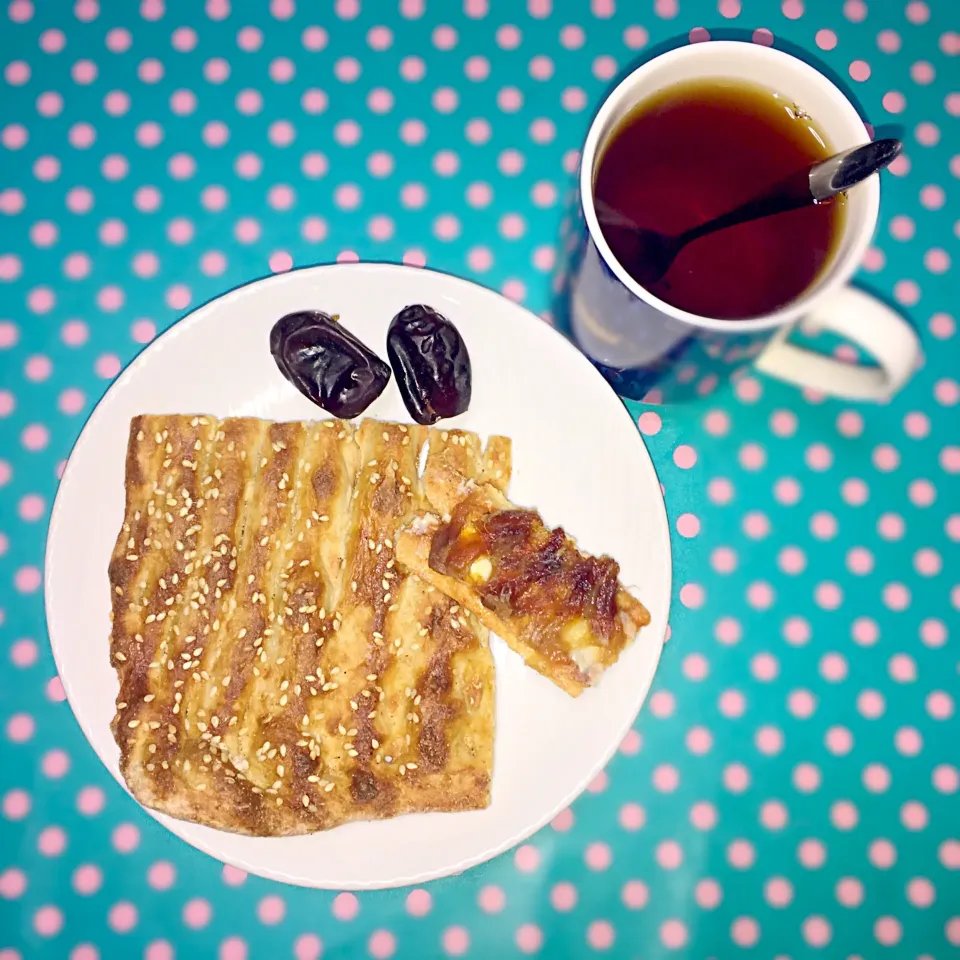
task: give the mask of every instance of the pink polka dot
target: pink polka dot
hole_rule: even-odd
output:
[[[944,446],[941,451],[938,459],[941,467],[945,472],[954,474],[960,472],[960,447],[956,446]]]
[[[900,754],[906,756],[916,756],[921,752],[923,745],[923,739],[919,732],[913,727],[901,727],[895,732],[894,739],[894,743],[895,747]]]
[[[851,573],[862,576],[867,575],[874,569],[874,558],[872,553],[864,547],[855,547],[848,551],[846,558],[846,566]]]
[[[673,451],[673,459],[676,465],[681,469],[689,469],[693,467],[697,461],[697,454],[694,448],[688,445],[680,445]]]
[[[880,516],[877,526],[878,533],[885,539],[895,541],[903,538],[905,531],[905,524],[902,517],[893,513],[885,513]]]
[[[726,645],[732,645],[738,643],[742,635],[742,629],[739,621],[731,617],[723,617],[715,624],[715,635],[718,641]]]
[[[806,942],[812,947],[819,948],[827,946],[831,941],[833,932],[831,923],[823,916],[811,916],[804,921],[802,927],[802,934]]]
[[[843,592],[837,583],[824,582],[826,583],[818,583],[813,593],[813,598],[817,605],[825,610],[836,610],[843,602]]]
[[[682,586],[680,590],[680,600],[683,605],[691,609],[698,609],[703,606],[706,596],[704,589],[699,584],[689,583]]]
[[[33,927],[37,934],[43,937],[52,937],[57,935],[63,927],[63,915],[59,908],[51,905],[40,907],[33,915]]]
[[[771,726],[764,726],[759,729],[755,736],[755,743],[759,751],[764,754],[769,756],[778,754],[782,751],[784,742],[783,734],[778,728]]]
[[[26,668],[31,666],[36,663],[38,656],[38,647],[34,641],[27,639],[22,639],[15,642],[11,647],[10,653],[11,659],[15,666],[22,668]]]
[[[746,596],[748,604],[755,609],[762,610],[769,609],[773,604],[775,600],[775,593],[771,585],[763,581],[758,581],[750,584],[747,589]]]
[[[726,547],[719,547],[711,552],[710,559],[711,566],[719,573],[724,574],[728,574],[732,572],[736,569],[738,562],[737,553],[732,548]]]
[[[20,820],[27,816],[30,811],[32,804],[30,796],[27,792],[21,789],[12,789],[3,796],[2,810],[5,817],[10,820]]]
[[[114,312],[120,309],[124,305],[125,299],[125,295],[122,289],[113,285],[102,288],[97,295],[97,305],[105,312]]]
[[[529,844],[524,844],[516,850],[514,857],[514,863],[516,868],[523,873],[530,873],[536,870],[540,862],[540,854],[536,847]]]
[[[925,706],[928,713],[933,719],[943,721],[951,718],[954,713],[954,705],[953,698],[947,693],[943,691],[934,691],[927,696]]]
[[[99,814],[103,809],[105,805],[105,796],[102,790],[98,787],[92,786],[82,788],[77,797],[77,808],[80,813],[86,816],[93,816]]]
[[[64,414],[71,415],[76,415],[82,410],[86,402],[85,395],[79,389],[73,388],[68,388],[60,394],[58,402],[58,407]]]
[[[884,268],[886,261],[886,257],[882,250],[872,246],[865,251],[862,262],[862,265],[865,270],[872,272],[878,272]]]
[[[804,840],[797,850],[797,858],[803,866],[810,870],[818,870],[825,864],[827,857],[827,850],[819,840]]]
[[[757,921],[749,917],[742,917],[735,920],[731,927],[731,938],[737,946],[746,947],[751,947],[755,945],[759,939],[760,935],[760,929]]]
[[[112,906],[108,914],[108,925],[117,933],[123,934],[130,932],[137,924],[139,918],[137,909],[131,902],[121,901]]]
[[[924,264],[927,270],[935,274],[941,274],[945,273],[950,269],[951,263],[950,255],[944,250],[937,247],[926,252],[924,256]]]
[[[451,956],[461,956],[468,951],[470,943],[470,938],[469,934],[465,928],[461,926],[451,926],[444,930],[441,938],[441,942],[445,953]]]
[[[202,929],[208,925],[212,916],[212,908],[209,902],[202,898],[195,898],[188,901],[183,908],[183,920],[185,925],[193,929]]]
[[[819,769],[812,763],[801,763],[794,768],[793,775],[793,783],[796,789],[802,793],[812,793],[819,789],[821,781],[821,774]]]
[[[478,897],[478,904],[485,913],[492,914],[498,914],[503,910],[506,904],[506,896],[502,888],[496,885],[487,885],[482,888]],[[427,909],[420,912],[415,912],[411,905],[411,897],[419,891],[414,891],[407,897],[407,911],[416,916],[422,916],[430,910],[430,897],[427,893]]]
[[[555,831],[563,833],[568,831],[573,827],[575,820],[572,810],[566,808],[559,813],[551,820],[550,825]]]
[[[864,890],[863,885],[857,878],[846,877],[840,879],[836,885],[835,890],[835,895],[839,903],[844,906],[851,908],[857,907],[863,902],[864,896]]]
[[[587,97],[585,92],[578,87],[569,87],[561,92],[561,104],[564,109],[569,112],[576,112],[584,109],[587,102]]]
[[[275,251],[270,257],[268,262],[271,272],[276,273],[286,272],[292,269],[293,265],[293,258],[287,251]]]
[[[655,852],[655,857],[659,865],[666,870],[674,870],[679,868],[683,862],[683,851],[679,844],[674,841],[665,841],[657,845]]]
[[[787,810],[783,803],[779,801],[765,801],[760,810],[760,821],[766,829],[777,831],[782,830],[787,824],[789,819]]]
[[[920,624],[920,637],[924,644],[929,647],[936,648],[943,646],[946,642],[947,638],[947,630],[945,625],[941,621],[927,618]]]
[[[743,764],[739,763],[731,763],[726,766],[723,771],[723,782],[727,791],[737,794],[744,792],[750,786],[751,778],[749,772]]]
[[[358,914],[360,909],[359,899],[353,894],[344,892],[337,895],[333,900],[331,909],[335,919],[345,922],[353,920]]]
[[[896,918],[887,916],[879,918],[874,924],[873,930],[876,940],[884,946],[893,946],[900,942],[902,934],[902,927],[900,923]]]
[[[174,885],[176,877],[176,871],[174,865],[167,861],[157,861],[150,866],[147,873],[147,880],[151,888],[162,891],[170,889]]]
[[[645,822],[646,818],[644,809],[639,805],[635,803],[627,803],[620,808],[619,815],[619,822],[622,827],[629,831],[635,831],[641,829]]]
[[[960,868],[960,842],[953,840],[948,840],[941,844],[938,851],[940,862],[948,869],[956,870]]]
[[[368,950],[371,956],[377,960],[387,960],[394,955],[396,948],[396,938],[392,933],[386,930],[377,930],[370,937],[368,941]]]
[[[936,576],[941,572],[943,565],[941,556],[937,551],[931,548],[922,548],[915,553],[913,559],[914,567],[919,574],[923,576]]]
[[[658,792],[665,793],[673,793],[679,785],[680,781],[680,774],[676,767],[670,764],[661,764],[654,769],[652,777],[652,782],[654,787]]]
[[[764,897],[768,904],[775,908],[783,908],[787,906],[792,902],[794,895],[793,885],[785,877],[771,877],[764,885]]]
[[[594,794],[602,793],[606,789],[609,784],[609,775],[602,769],[587,785],[587,791]]]
[[[900,812],[900,819],[905,829],[915,832],[923,830],[929,825],[929,815],[925,806],[921,803],[917,801],[911,801],[902,805]]]
[[[293,949],[295,960],[320,960],[323,952],[322,943],[319,937],[314,934],[302,934],[295,940]]]
[[[871,70],[869,64],[862,60],[854,60],[849,65],[848,71],[851,78],[858,82],[863,82],[870,78]]]
[[[660,415],[652,411],[645,411],[638,419],[638,425],[641,432],[648,436],[653,436],[660,432],[662,425],[662,421]]]
[[[24,713],[17,713],[10,717],[6,726],[6,732],[7,736],[12,742],[19,743],[27,742],[33,736],[35,729],[35,723],[31,715]]]
[[[487,206],[492,202],[493,196],[493,191],[489,184],[478,182],[469,185],[466,192],[466,197],[468,202],[471,206],[483,208]]]
[[[694,888],[694,897],[697,903],[702,909],[709,910],[715,909],[722,902],[722,890],[719,883],[715,880],[711,878],[706,878],[697,882]]]
[[[741,839],[734,841],[728,845],[726,853],[728,861],[733,868],[740,870],[747,869],[752,866],[755,861],[755,851],[753,846],[750,842]]]
[[[886,706],[884,698],[878,691],[872,690],[865,690],[857,697],[857,708],[861,715],[868,719],[876,719],[883,715]]]
[[[615,932],[613,927],[608,921],[602,920],[595,920],[588,925],[587,934],[587,941],[590,947],[595,950],[607,950],[612,946],[615,938]]]
[[[676,525],[678,533],[683,537],[690,538],[697,536],[700,531],[700,521],[694,514],[686,513],[678,517]]]
[[[671,950],[678,950],[684,948],[688,942],[689,936],[686,925],[680,919],[668,919],[661,924],[659,930],[659,936],[661,941],[664,946]]]
[[[39,589],[42,582],[42,575],[38,568],[31,566],[25,566],[18,569],[14,576],[14,585],[17,591],[21,593],[34,593]],[[28,446],[28,449],[36,449],[36,448]]]
[[[23,894],[27,887],[27,879],[25,874],[20,870],[16,868],[9,868],[0,873],[0,897],[9,900],[19,899]]]
[[[114,847],[118,852],[126,854],[134,851],[139,845],[140,837],[139,830],[133,823],[121,823],[114,829],[111,839]]]
[[[693,805],[690,811],[689,818],[692,825],[698,830],[703,831],[707,831],[711,830],[715,827],[718,820],[718,815],[715,807],[710,802],[702,801]]]
[[[906,890],[908,900],[916,907],[923,909],[929,908],[933,904],[936,895],[934,886],[927,878],[917,877],[909,881]]]
[[[523,923],[517,930],[514,939],[518,948],[522,953],[529,954],[535,953],[539,951],[543,942],[543,934],[539,926],[533,923]]]
[[[846,660],[840,653],[828,653],[821,658],[819,666],[821,675],[829,682],[838,682],[843,680],[847,677],[848,669]]]
[[[573,884],[566,882],[561,882],[554,885],[550,892],[550,900],[553,908],[561,912],[567,912],[573,909],[577,902],[578,898],[577,891]]]
[[[434,222],[434,233],[439,239],[447,241],[454,240],[460,235],[461,229],[460,221],[453,214],[444,214],[437,217]]]
[[[950,794],[956,793],[960,788],[960,772],[957,768],[947,764],[939,764],[934,770],[932,776],[932,783],[935,789],[941,793]]]
[[[748,443],[741,446],[738,456],[739,462],[744,469],[750,471],[755,471],[761,469],[766,463],[766,454],[762,446],[756,443]]]
[[[910,484],[907,488],[907,495],[910,499],[910,502],[916,507],[929,507],[937,497],[936,487],[928,480],[911,480]]]
[[[920,288],[916,282],[912,280],[900,280],[894,286],[894,297],[900,303],[906,306],[913,306],[919,301],[921,294]]]
[[[219,960],[247,960],[248,955],[247,944],[242,938],[236,937],[229,937],[220,943],[219,956]]]
[[[74,888],[80,895],[89,896],[100,890],[103,882],[103,875],[101,869],[93,864],[85,864],[78,867],[73,873],[72,882]]]
[[[703,421],[704,429],[713,436],[724,436],[730,431],[730,419],[727,413],[722,410],[714,410],[707,413]]]
[[[910,605],[911,599],[910,591],[904,584],[898,583],[890,583],[883,588],[882,597],[884,604],[890,609],[896,611],[903,611]]]

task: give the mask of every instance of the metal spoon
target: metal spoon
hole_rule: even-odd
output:
[[[844,151],[784,179],[760,196],[678,235],[669,235],[640,226],[602,201],[597,200],[596,207],[600,223],[625,230],[630,234],[634,245],[628,266],[634,278],[644,285],[650,285],[662,279],[684,247],[702,237],[738,224],[825,201],[855,185],[889,164],[901,152],[903,145],[899,139],[878,140]]]

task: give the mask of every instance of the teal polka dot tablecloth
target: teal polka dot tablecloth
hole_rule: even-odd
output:
[[[427,957],[949,958],[960,955],[960,750],[957,732],[960,502],[960,356],[952,266],[960,233],[960,21],[955,0],[449,0],[166,0],[11,0],[0,15],[0,959]],[[688,406],[629,405],[663,481],[676,552],[673,627],[651,697],[608,768],[546,829],[495,862],[422,888],[355,894],[285,888],[212,861],[159,828],[107,775],[71,717],[46,639],[41,585],[45,529],[63,464],[91,408],[130,358],[193,306],[261,275],[330,260],[393,260],[462,274],[499,289],[549,318],[550,290],[563,202],[590,116],[613,79],[654,49],[733,36],[799,53],[841,82],[874,126],[899,126],[907,148],[884,177],[881,222],[857,281],[900,308],[920,330],[925,360],[906,390],[882,407],[837,402],[749,375]],[[822,336],[818,345],[845,358],[851,348]]]

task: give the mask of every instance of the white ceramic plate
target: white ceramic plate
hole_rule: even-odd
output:
[[[364,889],[409,884],[456,873],[501,853],[531,835],[569,804],[604,766],[634,720],[652,681],[665,633],[671,584],[669,532],[658,479],[631,417],[592,365],[568,342],[527,310],[484,288],[448,275],[391,265],[361,264],[318,267],[271,277],[233,291],[195,311],[146,349],[117,380],[90,418],[70,458],[53,509],[46,556],[46,607],[52,647],[65,690],[83,731],[111,773],[119,780],[118,751],[109,728],[118,684],[108,656],[109,612],[108,559],[123,516],[124,459],[129,420],[134,414],[200,412],[284,420],[321,418],[324,414],[286,382],[267,349],[269,330],[279,315],[310,307],[341,315],[343,323],[383,357],[388,322],[404,305],[428,302],[455,322],[467,343],[473,366],[472,408],[453,423],[485,436],[497,432],[513,437],[514,465],[511,500],[538,508],[549,525],[562,524],[588,552],[607,552],[621,563],[623,583],[633,587],[652,613],[652,622],[598,686],[574,700],[527,667],[497,638],[492,638],[497,674],[495,766],[491,806],[481,812],[420,814],[380,822],[354,823],[306,837],[266,839],[241,836],[152,814],[177,835],[220,860],[276,880],[323,888]],[[410,422],[394,381],[365,413],[370,417]]]

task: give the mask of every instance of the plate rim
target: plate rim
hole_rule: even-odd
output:
[[[646,444],[628,408],[587,357],[568,338],[526,306],[504,296],[500,291],[449,272],[388,262],[362,261],[308,265],[278,274],[266,275],[233,287],[201,303],[174,322],[136,354],[99,399],[82,424],[66,458],[66,465],[58,483],[47,529],[44,550],[44,616],[48,643],[68,705],[89,747],[110,776],[140,808],[181,841],[217,861],[231,865],[269,880],[303,888],[345,891],[361,891],[407,887],[460,874],[508,852],[544,828],[584,792],[589,784],[609,763],[642,710],[659,667],[668,632],[673,588],[673,555],[669,521],[660,480]],[[413,271],[435,275],[444,282],[472,287],[483,295],[492,296],[517,309],[548,330],[601,380],[618,402],[643,451],[643,459],[658,492],[654,510],[666,551],[665,596],[662,630],[646,636],[645,641],[657,645],[648,676],[637,689],[636,710],[600,754],[582,783],[566,794],[546,814],[495,845],[445,868],[373,881],[349,881],[333,884],[265,869],[240,856],[224,857],[202,838],[184,836],[177,827],[199,826],[191,821],[183,821],[147,807],[137,801],[119,771],[112,770],[95,745],[85,723],[74,704],[73,686],[63,674],[62,664],[52,632],[51,548],[63,509],[62,493],[70,477],[75,453],[80,448],[95,417],[113,403],[126,384],[136,376],[149,354],[155,353],[203,319],[213,309],[238,298],[256,287],[278,286],[308,274],[362,272],[408,274]],[[232,832],[208,828],[222,834]],[[264,841],[284,838],[256,838]]]

